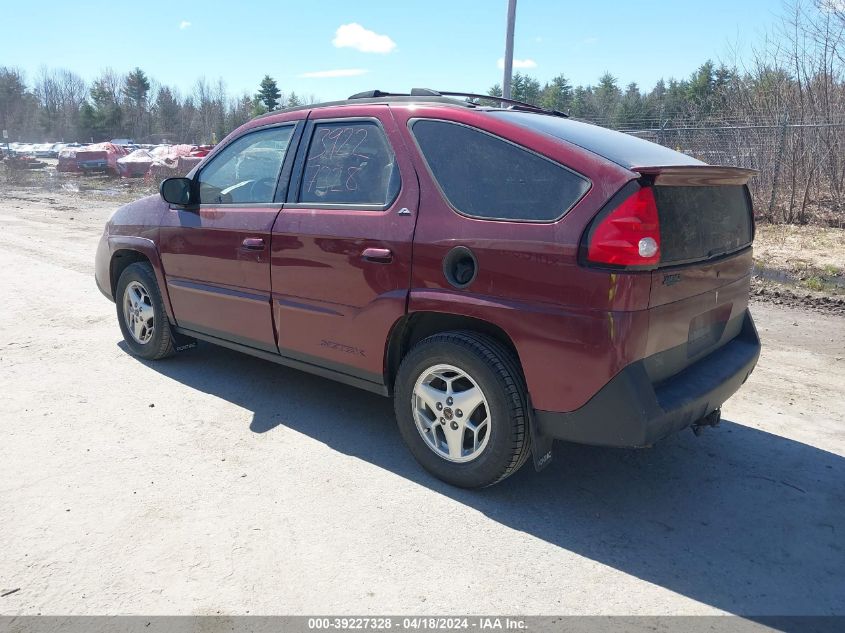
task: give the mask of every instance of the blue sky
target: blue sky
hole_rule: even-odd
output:
[[[20,67],[31,81],[41,65],[68,68],[91,80],[106,66],[122,73],[139,66],[160,82],[188,91],[200,75],[213,82],[222,77],[231,93],[254,92],[265,73],[274,77],[282,90],[314,95],[324,100],[343,98],[354,92],[375,88],[400,92],[418,86],[446,90],[484,91],[502,78],[497,63],[503,55],[507,0],[281,1],[158,0],[93,2],[56,0],[47,2],[8,2],[3,10],[0,64]],[[737,42],[744,53],[781,14],[781,0],[628,0],[518,0],[514,57],[526,72],[544,81],[562,72],[575,84],[593,83],[607,70],[625,84],[633,80],[648,89],[661,77],[686,77],[707,58],[728,59]]]

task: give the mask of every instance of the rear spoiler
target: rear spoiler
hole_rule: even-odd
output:
[[[705,165],[696,165],[665,166],[655,167],[632,167],[631,170],[647,177],[653,178],[655,185],[696,186],[745,185],[750,178],[758,174],[757,170],[743,168]]]

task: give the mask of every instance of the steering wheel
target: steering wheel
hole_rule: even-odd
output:
[[[275,181],[271,178],[264,178],[253,181],[248,187],[248,198],[250,202],[270,202],[273,200],[275,189]]]

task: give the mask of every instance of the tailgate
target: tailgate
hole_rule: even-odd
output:
[[[652,297],[656,298],[649,310],[649,330],[645,355],[651,356],[674,348],[674,354],[662,354],[659,366],[648,366],[650,378],[655,382],[674,374],[726,344],[740,333],[747,309],[750,284],[751,250],[747,250],[713,264],[652,272]],[[670,285],[666,285],[665,279],[671,279]]]
[[[753,264],[751,246],[754,234],[753,213],[750,196],[745,183],[754,172],[739,169],[707,166],[685,166],[673,168],[654,168],[637,170],[651,180],[660,222],[661,259],[659,267],[651,272],[651,287],[649,301],[649,330],[647,356],[674,348],[674,353],[664,356],[659,366],[648,367],[651,378],[656,381],[674,374],[721,347],[739,334],[748,305],[751,272]]]

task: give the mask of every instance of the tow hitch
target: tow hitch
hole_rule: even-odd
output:
[[[700,436],[702,434],[705,427],[718,427],[721,419],[721,409],[717,409],[691,425],[691,429],[696,436]]]

